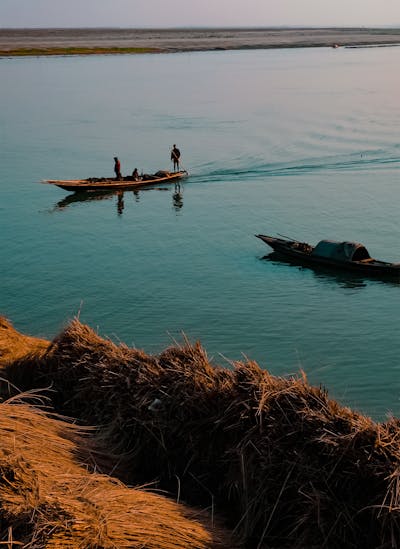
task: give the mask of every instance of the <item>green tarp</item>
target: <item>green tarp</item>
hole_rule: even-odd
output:
[[[370,258],[370,256],[367,250],[362,244],[354,242],[338,242],[327,240],[321,240],[315,247],[311,255],[313,255],[339,261],[357,261]]]

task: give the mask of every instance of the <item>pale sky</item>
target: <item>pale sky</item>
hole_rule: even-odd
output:
[[[381,26],[400,26],[400,0],[216,0],[0,0],[0,27],[109,27],[138,28],[142,27],[251,26]]]

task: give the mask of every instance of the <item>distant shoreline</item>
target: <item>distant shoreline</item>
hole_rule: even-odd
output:
[[[32,29],[0,29],[0,57],[67,55],[167,53],[205,51],[292,48],[327,47],[358,47],[391,46],[400,45],[400,28],[299,28],[231,28],[125,29],[114,28]]]

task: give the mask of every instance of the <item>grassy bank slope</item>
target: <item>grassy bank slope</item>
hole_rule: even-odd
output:
[[[0,472],[0,538],[3,545],[9,547],[31,547],[37,549],[73,548],[92,549],[139,548],[160,549],[213,548],[228,549],[233,545],[229,535],[211,525],[207,515],[177,504],[164,497],[141,490],[129,488],[108,476],[87,472],[88,448],[91,444],[79,429],[61,420],[50,418],[28,406],[2,403],[0,407]]]
[[[132,483],[157,481],[159,487],[176,494],[180,499],[202,507],[211,507],[216,514],[224,516],[249,547],[321,548],[400,547],[400,502],[399,497],[400,433],[397,419],[381,425],[330,400],[324,389],[311,387],[303,376],[287,379],[276,377],[261,369],[253,362],[237,362],[231,370],[213,366],[202,347],[185,342],[181,347],[173,347],[156,356],[103,339],[88,327],[75,320],[55,339],[45,353],[20,359],[8,365],[4,373],[20,390],[52,386],[50,396],[55,410],[79,418],[83,423],[101,425],[98,440],[102,445],[121,455],[125,473]],[[10,390],[5,384],[4,394]]]

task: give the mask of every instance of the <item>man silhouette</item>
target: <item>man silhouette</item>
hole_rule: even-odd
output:
[[[122,179],[121,172],[121,166],[118,157],[114,157],[114,169],[117,181]]]
[[[173,148],[171,151],[171,161],[173,161],[174,169],[174,171],[179,171],[179,162],[181,154],[179,149],[178,149],[174,143]]]

